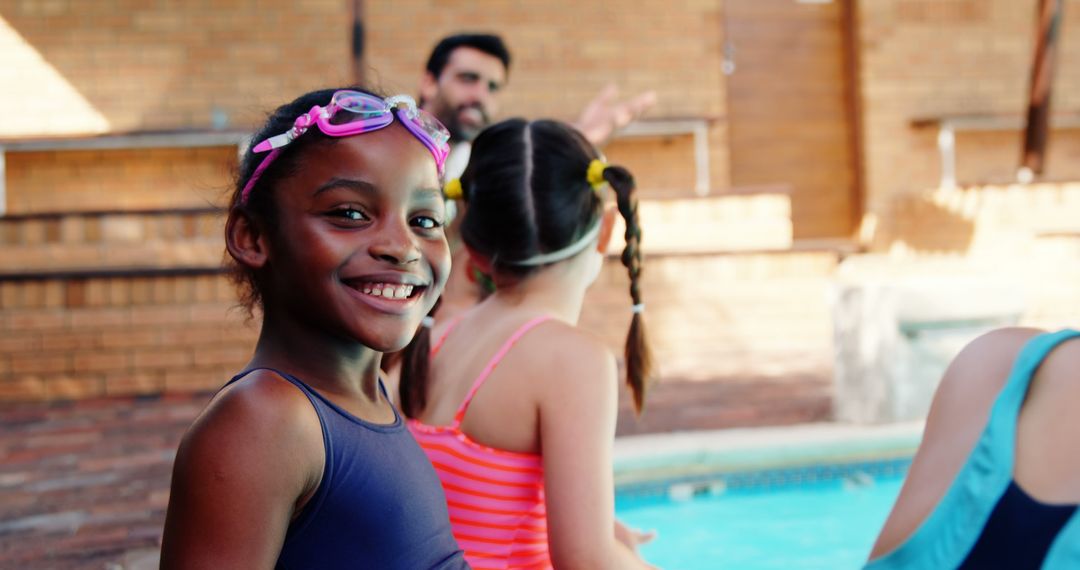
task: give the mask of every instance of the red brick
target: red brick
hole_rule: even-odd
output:
[[[146,368],[155,369],[189,366],[192,360],[190,350],[186,349],[144,349],[136,352],[134,359],[134,365],[136,369],[142,369]]]
[[[163,304],[174,303],[176,299],[175,292],[175,280],[170,278],[154,279],[153,285],[152,300],[154,303]]]
[[[0,378],[0,401],[16,401],[39,400],[45,399],[47,395],[44,381],[39,376],[25,375],[12,378]]]
[[[203,305],[196,305],[191,307],[191,321],[194,323],[226,323],[230,318],[235,319],[237,315],[230,310],[231,306],[225,303],[218,303]]]
[[[181,392],[211,390],[219,388],[226,383],[231,376],[219,369],[185,369],[181,370],[170,370],[165,372],[165,389],[170,392],[181,391]]]
[[[159,393],[165,388],[164,376],[159,373],[141,371],[139,372],[111,372],[106,374],[105,379],[106,393],[111,396],[116,395],[151,394]]]
[[[5,353],[24,352],[38,350],[42,347],[42,333],[31,331],[22,331],[13,333],[12,332],[0,334],[0,354]]]
[[[59,375],[45,378],[46,395],[51,400],[63,399],[77,400],[105,395],[104,378],[98,374],[78,374],[76,375]]]
[[[72,368],[76,373],[91,372],[125,371],[131,368],[132,356],[129,352],[121,351],[96,351],[92,352],[76,352],[72,358]]]
[[[19,311],[5,311],[2,315],[5,321],[7,329],[11,331],[42,330],[58,329],[65,327],[68,323],[68,316],[63,312],[52,310],[21,310]]]
[[[101,344],[100,333],[95,330],[66,331],[61,331],[47,332],[42,335],[41,346],[42,350],[67,351],[81,349],[89,349],[98,348]]]
[[[101,307],[107,304],[108,291],[107,290],[107,281],[99,279],[92,279],[85,282],[84,304],[88,307]]]
[[[142,307],[132,310],[131,323],[134,326],[165,325],[172,325],[185,323],[189,321],[189,309],[184,305],[174,306],[158,306]]]
[[[233,339],[229,329],[221,326],[209,326],[202,324],[198,326],[191,325],[180,328],[161,329],[161,345],[189,345],[193,346],[204,345],[218,345],[223,341]]]
[[[66,282],[65,291],[65,305],[69,308],[80,308],[86,306],[86,284],[85,280],[70,280]]]
[[[222,347],[203,347],[194,349],[194,364],[200,367],[223,366],[227,368],[237,368],[241,366],[251,358],[252,348],[247,346],[226,346]]]
[[[7,309],[16,309],[22,307],[22,300],[21,289],[18,283],[14,282],[2,282],[0,285],[0,308]]]
[[[38,281],[23,282],[20,287],[22,295],[21,303],[23,307],[38,309],[43,308],[45,301],[45,293],[44,282]]]
[[[67,372],[70,368],[70,357],[64,353],[42,353],[15,354],[11,355],[11,371],[15,374],[41,374]]]
[[[86,309],[74,310],[70,312],[71,320],[71,324],[72,328],[126,326],[130,324],[131,316],[131,310],[124,308],[102,308],[100,309]]]
[[[131,304],[131,283],[129,279],[110,279],[108,283],[108,304],[112,306],[126,306]]]
[[[131,281],[130,295],[132,304],[137,305],[150,304],[153,294],[153,286],[151,280],[146,278],[136,278]]]
[[[194,291],[194,301],[201,303],[214,301],[217,300],[216,294],[217,288],[216,278],[212,276],[200,276],[195,278]]]
[[[43,307],[50,308],[62,308],[65,304],[65,287],[64,282],[57,280],[50,280],[45,283],[44,300]]]
[[[158,328],[122,328],[124,329],[105,330],[101,332],[101,346],[107,349],[130,348],[136,348],[156,346],[162,345],[162,329]]]

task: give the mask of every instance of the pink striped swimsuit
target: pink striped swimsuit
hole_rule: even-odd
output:
[[[430,426],[413,419],[408,420],[409,428],[433,464],[445,491],[453,533],[469,564],[476,570],[513,568],[548,569],[552,567],[548,551],[543,464],[541,455],[501,450],[477,443],[459,429],[472,398],[505,355],[524,334],[551,317],[541,316],[528,321],[507,340],[479,375],[449,426]],[[451,325],[432,350],[432,357],[436,354],[455,325]]]

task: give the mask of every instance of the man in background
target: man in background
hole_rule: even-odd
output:
[[[419,106],[438,118],[451,132],[451,153],[447,160],[445,176],[447,180],[461,175],[468,163],[471,141],[486,127],[498,119],[501,95],[508,82],[512,56],[500,36],[492,34],[469,33],[447,36],[435,46],[428,59],[419,90],[420,97]],[[656,93],[649,91],[623,102],[618,101],[618,91],[614,84],[609,84],[586,105],[573,125],[592,143],[599,147],[607,143],[615,132],[630,123],[656,103]],[[478,302],[485,294],[469,264],[457,230],[459,219],[455,219],[446,230],[453,258],[453,268],[436,317],[443,321]],[[453,219],[456,208],[450,207],[447,216]]]
[[[510,52],[501,38],[492,34],[459,34],[446,37],[436,45],[428,59],[425,72],[420,83],[420,106],[438,118],[450,131],[453,151],[447,167],[447,178],[457,177],[463,171],[468,159],[467,144],[482,130],[497,119],[501,94],[508,82],[511,63]],[[617,89],[613,84],[605,87],[583,110],[574,125],[594,145],[603,146],[617,130],[627,125],[655,104],[656,94],[651,91],[619,103]]]

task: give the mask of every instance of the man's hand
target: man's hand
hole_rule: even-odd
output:
[[[618,89],[614,83],[606,85],[583,110],[574,126],[593,144],[597,146],[602,146],[607,143],[615,132],[629,124],[640,116],[657,102],[657,94],[653,91],[648,91],[621,103],[618,99]]]

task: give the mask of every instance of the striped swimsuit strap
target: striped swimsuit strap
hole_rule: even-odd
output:
[[[519,327],[501,346],[494,356],[490,359],[476,379],[456,412],[451,426],[455,429],[459,429],[469,405],[474,396],[505,356],[524,335],[537,326],[551,319],[551,315],[542,315],[531,319]],[[441,348],[450,334],[461,321],[460,316],[451,322],[447,329],[431,349],[431,357],[435,356]]]

